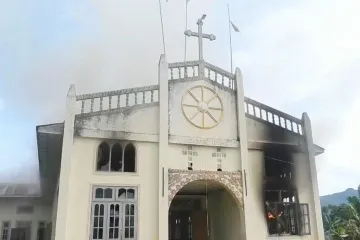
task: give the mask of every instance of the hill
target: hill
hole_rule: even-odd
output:
[[[347,198],[351,196],[357,196],[358,194],[357,190],[350,188],[349,188],[345,190],[345,191],[332,194],[323,196],[320,196],[320,198],[321,206],[332,205],[339,205],[343,203],[348,203]]]

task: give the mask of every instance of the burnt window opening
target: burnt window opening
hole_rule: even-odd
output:
[[[111,171],[120,171],[122,170],[123,160],[123,150],[120,144],[118,143],[117,143],[112,147],[111,152]]]
[[[98,150],[97,167],[97,171],[103,171],[126,172],[136,172],[136,151],[134,145],[130,143],[126,145],[124,145],[117,143],[110,145],[104,142],[99,145]]]
[[[104,142],[100,144],[98,149],[97,170],[100,171],[108,171],[109,167],[110,148],[106,142]]]
[[[273,148],[265,150],[264,165],[264,194],[263,192],[265,211],[265,216],[267,223],[269,235],[285,236],[290,235],[309,235],[310,231],[309,216],[308,211],[304,211],[304,209],[308,210],[307,204],[300,204],[298,200],[298,194],[294,176],[294,165],[292,159],[292,154],[290,150],[282,147],[283,148]]]
[[[135,147],[130,143],[126,146],[124,154],[124,172],[135,172]]]

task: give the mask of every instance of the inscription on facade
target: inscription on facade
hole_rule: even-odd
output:
[[[215,158],[216,158],[217,162],[217,171],[222,171],[222,165],[223,159],[227,158],[226,157],[226,153],[222,152],[221,153],[221,148],[217,148],[216,151],[217,152],[212,153],[212,157]]]
[[[205,138],[187,137],[177,136],[171,135],[169,138],[169,142],[172,143],[182,144],[191,145],[196,145],[213,146],[226,147],[237,148],[239,145],[238,141],[234,139],[221,139]]]
[[[198,152],[192,147],[194,146],[187,146],[187,149],[183,150],[182,151],[182,155],[184,155],[188,157],[188,170],[193,170],[193,157],[194,157],[198,156]]]

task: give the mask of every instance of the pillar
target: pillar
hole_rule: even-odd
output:
[[[168,240],[168,170],[166,161],[168,156],[168,119],[169,121],[168,112],[168,101],[169,103],[168,94],[168,64],[166,58],[163,53],[160,58],[158,69],[159,83],[159,152],[158,177],[159,175],[158,187],[159,191],[158,192],[159,199],[158,204],[159,213],[158,224],[158,240]]]
[[[68,232],[67,231],[68,204],[69,198],[68,196],[70,187],[70,181],[71,159],[73,145],[74,135],[74,128],[76,105],[76,95],[75,86],[71,85],[68,92],[67,96],[66,113],[64,125],[63,142],[62,147],[61,166],[59,178],[59,191],[58,200],[56,221],[55,234],[55,240],[70,240],[67,237]]]
[[[318,187],[317,172],[316,168],[315,155],[313,139],[312,134],[311,122],[309,117],[307,113],[303,113],[302,117],[303,127],[303,133],[305,137],[306,143],[306,149],[308,154],[308,158],[312,185],[312,190],[314,201],[314,208],[316,220],[316,230],[312,228],[312,234],[317,236],[318,240],[324,240],[324,233],[322,217],[321,207]]]
[[[246,192],[246,188],[251,189],[251,184],[249,176],[251,174],[248,170],[248,155],[247,138],[246,121],[244,105],[244,97],[243,80],[240,68],[236,68],[235,72],[235,76],[237,108],[238,135],[239,143],[239,147],[241,166],[242,178],[242,182],[243,196],[244,206],[243,213],[241,217],[242,230],[241,239],[251,239],[250,234],[256,228],[251,228],[253,222],[251,220],[252,213],[251,212],[251,200]]]

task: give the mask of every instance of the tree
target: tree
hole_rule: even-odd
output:
[[[358,196],[350,197],[347,199],[349,204],[342,204],[338,206],[330,205],[322,208],[323,221],[326,238],[330,240],[360,240],[360,184],[358,190]]]

